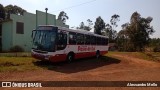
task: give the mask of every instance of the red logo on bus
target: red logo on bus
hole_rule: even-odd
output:
[[[78,46],[78,51],[95,51],[95,47],[93,46]]]

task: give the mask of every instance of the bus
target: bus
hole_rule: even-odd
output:
[[[32,57],[33,57],[40,60],[47,60],[53,62],[67,61],[70,62],[73,60],[80,59],[78,58],[83,58],[95,56],[98,58],[102,55],[106,54],[108,51],[108,38],[105,36],[99,35],[92,32],[87,31],[83,30],[75,30],[57,26],[49,25],[41,25],[37,27],[37,29],[32,31],[32,34],[33,44],[31,52]]]

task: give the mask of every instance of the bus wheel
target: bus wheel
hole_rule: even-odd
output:
[[[74,55],[70,53],[71,54],[68,54],[67,58],[67,62],[70,62],[74,60]]]
[[[97,59],[100,58],[100,53],[99,49],[96,53],[96,57]]]

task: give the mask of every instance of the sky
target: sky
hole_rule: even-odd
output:
[[[111,16],[115,14],[121,15],[120,16],[120,21],[117,23],[118,25],[117,29],[116,27],[117,32],[121,30],[121,25],[130,21],[130,18],[132,14],[136,11],[142,15],[140,16],[146,18],[149,16],[153,17],[153,21],[151,22],[151,26],[153,26],[155,31],[156,32],[152,35],[150,36],[153,38],[160,38],[160,0],[0,0],[0,3],[4,5],[5,6],[10,4],[19,6],[31,13],[34,13],[35,15],[36,10],[44,11],[45,13],[45,8],[48,8],[48,12],[57,16],[59,15],[60,11],[65,11],[69,17],[69,18],[66,23],[67,24],[71,27],[75,27],[79,26],[82,21],[86,23],[87,21],[87,19],[91,19],[93,22],[94,23],[95,22],[97,17],[100,15],[105,22],[106,23],[110,23]]]

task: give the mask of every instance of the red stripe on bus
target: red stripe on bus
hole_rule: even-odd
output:
[[[51,56],[50,59],[50,61],[55,62],[65,61],[67,57],[67,55],[65,54],[59,54],[55,56]]]
[[[65,54],[57,54],[59,55],[51,56],[49,59],[49,61],[53,62],[57,62],[64,61],[67,59],[67,55]],[[96,52],[84,52],[82,53],[75,53],[75,57],[73,58],[77,59],[82,58],[91,57],[96,55]],[[32,58],[33,57],[40,60],[45,60],[45,56],[38,54],[39,55],[35,54],[32,54]],[[100,51],[100,54],[103,55],[107,53],[109,51]]]

